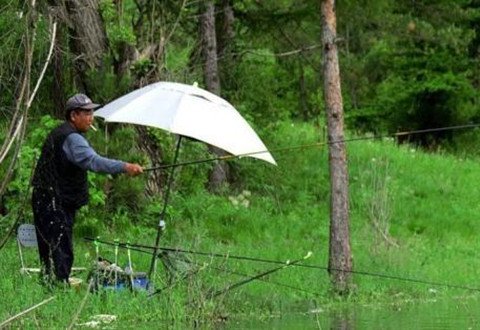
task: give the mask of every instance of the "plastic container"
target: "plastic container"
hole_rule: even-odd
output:
[[[148,289],[149,281],[146,275],[134,275],[133,280],[133,289],[136,290],[146,290]]]

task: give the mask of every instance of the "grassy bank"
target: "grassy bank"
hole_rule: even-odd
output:
[[[478,213],[480,167],[475,160],[463,160],[450,155],[428,154],[407,146],[397,146],[393,141],[359,141],[348,144],[350,183],[351,239],[355,270],[371,274],[353,274],[356,291],[344,299],[337,299],[330,292],[328,275],[326,270],[289,267],[274,273],[263,281],[254,281],[211,300],[207,295],[245,278],[232,272],[253,275],[277,266],[226,258],[213,258],[197,255],[187,256],[193,267],[202,266],[197,273],[149,300],[143,293],[132,295],[127,292],[90,295],[77,323],[84,323],[97,314],[117,314],[116,328],[149,327],[161,324],[184,324],[200,320],[207,323],[242,315],[260,316],[295,310],[305,311],[311,308],[327,308],[346,303],[390,303],[471,294],[464,290],[383,278],[374,274],[382,274],[431,282],[475,286],[480,264],[475,252],[480,248]],[[306,263],[326,267],[328,258],[329,194],[327,149],[322,147],[273,154],[280,166],[274,167],[252,159],[235,160],[235,174],[243,179],[229,191],[219,196],[209,195],[201,189],[174,192],[169,210],[170,216],[161,245],[201,251],[278,260],[296,260],[312,250],[313,255]],[[37,284],[36,279],[18,275],[19,262],[15,242],[11,241],[1,252],[0,272],[4,275],[0,283],[3,299],[0,316],[3,320],[52,295]],[[115,239],[153,245],[159,203],[153,202],[140,214],[121,214],[112,219],[96,219],[101,223],[109,223],[98,232],[103,240]],[[85,294],[84,288],[80,290],[56,290],[54,300],[26,317],[12,323],[13,327],[66,328]],[[289,124],[277,127],[267,144],[272,148],[318,142],[318,133],[312,126]],[[82,241],[82,237],[89,233],[88,215],[83,214],[77,225],[75,265],[89,267],[94,257],[92,246]],[[132,252],[135,269],[148,270],[150,258],[146,254]],[[113,249],[102,245],[101,254],[110,259],[114,258]],[[161,265],[155,282],[160,288],[165,278]],[[126,252],[120,251],[120,265],[126,264]],[[187,168],[177,174],[194,176]],[[138,223],[132,224],[129,219],[134,216]]]

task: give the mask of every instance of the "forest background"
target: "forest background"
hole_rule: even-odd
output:
[[[134,89],[159,80],[195,83],[219,94],[233,104],[271,148],[325,141],[325,122],[323,89],[320,1],[286,0],[265,1],[251,0],[192,1],[104,0],[34,1],[0,0],[0,36],[2,43],[0,58],[0,140],[2,144],[0,221],[0,232],[4,237],[20,212],[26,219],[31,218],[26,199],[33,165],[45,136],[63,117],[63,107],[67,98],[78,91],[85,92],[96,102],[106,103]],[[348,136],[388,135],[395,132],[478,123],[480,119],[478,87],[480,83],[480,0],[400,0],[352,1],[337,1],[337,31],[345,118]],[[176,227],[166,238],[169,243],[181,244],[186,239],[192,247],[206,243],[225,248],[248,241],[240,250],[245,253],[259,240],[273,242],[290,235],[286,229],[267,229],[271,220],[283,216],[294,224],[310,217],[324,217],[319,226],[320,237],[328,231],[327,206],[318,211],[306,210],[305,205],[328,204],[328,175],[327,162],[323,150],[311,150],[309,154],[291,152],[277,155],[279,170],[253,160],[243,159],[228,164],[228,176],[220,179],[213,174],[217,165],[207,164],[182,168],[178,173],[170,212]],[[79,215],[75,231],[79,237],[124,233],[126,237],[148,241],[157,220],[166,174],[158,171],[138,179],[90,175],[91,203]],[[392,148],[379,143],[376,155],[364,145],[353,152],[353,159],[375,159],[383,165],[374,170],[370,165],[351,167],[352,183],[366,175],[373,190],[352,189],[353,209],[368,199],[355,216],[374,226],[387,246],[399,246],[394,235],[418,237],[431,226],[427,220],[407,217],[398,224],[391,224],[393,210],[380,204],[389,201],[392,195],[382,197],[389,176]],[[104,125],[97,121],[100,131],[88,136],[100,154],[155,165],[171,163],[174,144],[172,136],[157,130],[121,125]],[[449,160],[477,158],[480,137],[476,129],[410,136],[409,142],[430,153],[451,154]],[[209,158],[207,146],[192,142],[182,150],[181,159]],[[29,98],[48,58],[55,24],[54,48],[45,74],[31,105]],[[409,159],[411,152],[400,148],[399,154]],[[263,218],[252,226],[247,218]],[[296,233],[302,238],[309,229],[305,228]],[[414,190],[413,197],[426,198]],[[204,219],[204,225],[195,224],[198,219]]]

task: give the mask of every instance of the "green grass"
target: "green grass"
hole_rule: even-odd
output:
[[[439,283],[475,286],[480,265],[476,252],[480,248],[479,203],[480,166],[476,160],[467,160],[444,154],[428,154],[407,146],[397,146],[392,140],[351,142],[348,146],[350,185],[351,241],[355,271],[383,274]],[[219,196],[212,196],[198,189],[187,192],[177,191],[173,194],[166,232],[161,245],[202,251],[279,260],[292,260],[300,258],[310,251],[314,253],[308,263],[326,267],[328,261],[329,195],[328,160],[327,149],[323,147],[274,154],[280,166],[273,167],[256,160],[244,159],[236,161],[235,171],[242,179],[229,192]],[[120,328],[138,327],[142,328],[173,325],[180,327],[198,322],[210,323],[245,315],[261,316],[316,307],[329,308],[348,303],[379,304],[472,294],[463,290],[357,274],[353,275],[356,290],[349,297],[337,298],[331,293],[328,275],[325,270],[288,267],[265,278],[266,282],[254,281],[214,300],[205,299],[206,292],[219,290],[244,278],[229,272],[234,271],[253,275],[277,266],[223,258],[212,258],[190,255],[192,262],[206,266],[196,275],[150,300],[141,293],[134,295],[127,292],[90,295],[78,321],[83,324],[97,314],[115,314],[118,318],[114,326]],[[36,279],[20,275],[16,246],[12,240],[2,251],[0,264],[2,301],[1,321],[53,295],[37,284]],[[66,328],[85,294],[83,290],[55,291],[55,300],[13,323],[11,327],[40,328]],[[144,219],[135,225],[128,222],[129,213],[108,220],[117,230],[112,232],[99,226],[101,238],[111,241],[115,238],[150,245],[154,243],[156,219],[150,209],[143,214],[135,214],[135,219]],[[296,124],[278,126],[267,144],[272,148],[318,141],[316,130],[312,126]],[[94,255],[91,245],[81,241],[87,227],[80,222],[77,226],[76,249],[76,266],[90,266]],[[133,253],[135,269],[148,270],[150,259],[147,254]],[[110,259],[114,259],[112,249],[103,246],[101,254]],[[156,284],[164,282],[164,274],[160,265]],[[120,251],[120,265],[126,264],[126,252]],[[35,252],[30,251],[30,262],[35,262]],[[304,291],[287,288],[284,284],[300,288]],[[248,207],[240,204],[245,198],[249,201]]]

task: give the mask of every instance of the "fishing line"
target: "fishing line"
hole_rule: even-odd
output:
[[[282,266],[259,273],[253,276],[228,269],[205,264],[202,266],[195,262],[184,259],[181,260],[199,267],[195,272],[185,275],[174,282],[160,289],[159,289],[148,295],[149,298],[164,291],[164,290],[169,289],[186,279],[196,274],[208,266],[210,268],[219,271],[221,271],[245,277],[245,279],[229,285],[223,289],[208,293],[206,296],[207,299],[211,299],[227,292],[256,280],[258,280],[267,283],[285,287],[306,293],[316,295],[320,295],[320,293],[310,291],[290,285],[263,279],[263,277],[296,264],[310,257],[312,253],[310,251],[307,255],[300,259],[293,261],[286,261]],[[168,256],[174,259],[181,259],[180,258],[173,256]]]
[[[459,289],[474,291],[480,291],[480,288],[471,287],[462,285],[443,283],[411,278],[404,277],[393,275],[372,272],[338,269],[325,267],[325,266],[298,263],[293,266],[298,267],[324,270],[327,271],[334,271],[366,276],[395,280],[441,287]],[[239,256],[227,254],[212,253],[170,248],[159,248],[160,250],[172,252],[176,252],[213,257],[228,259],[232,259],[266,263],[284,265],[284,262],[275,260],[243,256]],[[154,247],[137,244],[130,244],[130,247],[134,247],[152,250]],[[100,243],[113,246],[114,243],[103,241],[99,241]],[[83,238],[88,241],[95,241],[91,238]],[[126,243],[120,243],[120,246],[124,247]]]
[[[258,280],[268,284],[271,284],[295,290],[306,293],[319,296],[321,295],[321,293],[307,290],[302,288],[274,281],[268,280],[261,278],[256,278],[256,280]],[[240,272],[225,268],[220,267],[216,267],[211,265],[209,267],[213,269],[218,271],[222,271],[226,272],[230,274],[241,276],[246,278],[250,278],[254,277],[253,275]]]
[[[318,296],[321,295],[320,293],[293,286],[291,285],[269,280],[267,280],[260,278],[255,278],[258,280],[267,283],[288,288],[296,290],[302,292]],[[225,268],[213,266],[209,263],[208,267],[218,271],[222,271],[231,274],[241,276],[248,278],[252,278],[254,276],[233,270]],[[145,254],[152,255],[152,252],[151,252],[135,247],[135,244],[127,243],[119,243],[117,247],[124,249],[129,249],[129,250]],[[149,294],[148,297],[155,295],[173,287],[181,280],[178,280],[173,283],[165,286]],[[98,245],[99,243],[110,246],[114,246],[116,244],[86,237],[85,236],[84,240],[89,241],[93,241],[93,243]],[[192,261],[172,255],[168,255],[168,257],[192,264],[196,266],[202,267],[202,265]],[[186,279],[198,273],[198,272],[203,269],[199,269],[193,273],[188,274],[182,278],[182,280]],[[283,262],[278,262],[281,264],[286,264]],[[161,254],[157,257],[161,258]],[[162,247],[158,249],[163,250]],[[171,251],[165,251],[168,252],[173,252]]]
[[[112,246],[114,246],[117,248],[127,249],[127,256],[129,260],[130,270],[132,269],[131,266],[132,265],[131,261],[131,257],[128,251],[133,251],[149,255],[153,255],[153,252],[143,250],[139,248],[132,247],[132,245],[128,243],[120,243],[118,244],[102,241],[98,239],[85,238],[83,240],[92,241],[95,246],[96,251],[98,250],[98,245],[101,244]],[[148,294],[148,298],[158,293],[162,292],[175,286],[179,281],[175,281],[175,282],[156,290],[155,292]],[[188,274],[182,279],[185,279],[201,271],[199,269],[192,274]],[[132,288],[133,286],[133,271],[130,275],[130,281],[132,281]],[[99,255],[97,251],[96,256],[97,260],[99,260]],[[181,259],[173,256],[168,256],[175,259]],[[156,257],[160,258],[163,256],[159,255]],[[184,258],[182,261],[186,261]],[[97,285],[98,287],[98,282]]]
[[[228,286],[223,289],[217,291],[206,296],[208,300],[218,296],[226,293],[238,287],[249,283],[254,280],[259,279],[278,271],[294,265],[299,263],[309,258],[313,254],[309,251],[307,255],[299,259],[292,261],[288,261],[281,266],[262,272],[254,276],[241,281],[235,283]]]
[[[385,135],[364,137],[359,137],[334,141],[322,142],[285,147],[273,149],[270,151],[289,151],[297,149],[303,149],[339,143],[379,139],[390,137],[396,137],[410,135],[462,129],[479,127],[480,124],[469,124],[465,125],[461,125],[400,132]],[[480,291],[480,289],[461,285],[434,282],[423,280],[370,272],[338,269],[334,269],[322,266],[301,264],[299,263],[294,266],[309,268],[313,268],[330,271],[336,271],[355,274],[403,281],[443,287],[453,288],[476,291]],[[254,152],[237,155],[231,155],[199,160],[188,161],[169,165],[163,165],[145,169],[145,171],[158,170],[193,164],[205,163],[220,160],[227,160],[268,152],[268,150]],[[283,262],[279,261],[241,256],[235,256],[222,254],[199,252],[179,249],[165,248],[158,248],[163,251],[186,253],[201,255],[212,257],[217,257],[268,263],[283,264]],[[154,247],[136,244],[130,244],[129,247],[137,247],[156,250]],[[123,248],[127,247],[125,243],[120,244]],[[109,244],[108,242],[102,241],[103,244]],[[85,240],[93,240],[87,238]]]
[[[268,275],[268,274],[258,277],[258,275],[253,275],[244,273],[234,270],[222,267],[218,267],[208,264],[208,268],[221,272],[223,272],[234,275],[240,276],[246,278],[242,282],[247,281],[241,285],[246,284],[254,280],[258,280],[268,284],[271,284],[287,288],[306,293],[313,295],[320,296],[322,293],[307,290],[302,288],[270,280],[267,280],[261,277]],[[198,273],[198,270],[193,274],[188,274],[181,279],[177,281],[172,285],[166,286],[163,288],[156,291],[149,295],[149,297],[162,292],[163,291],[172,287],[178,282]],[[202,266],[195,262],[190,261],[185,259],[181,259],[181,260],[188,263],[198,266]],[[174,256],[168,256],[177,259],[181,258]]]
[[[178,284],[193,276],[197,274],[204,269],[205,266],[201,266],[196,263],[188,261],[182,259],[183,262],[187,262],[188,263],[193,264],[196,266],[200,266],[194,271],[184,275],[167,285],[161,288],[156,290],[153,292],[148,294],[147,297],[150,298],[154,296],[172,288]],[[172,256],[168,256],[173,258],[174,259],[179,259],[179,258]],[[157,255],[158,258],[161,258],[161,255]]]
[[[346,143],[360,141],[380,139],[428,133],[474,128],[479,127],[480,123],[476,124],[470,124],[453,126],[407,131],[374,136],[370,136],[351,138],[333,141],[321,142],[275,148],[268,150],[264,150],[234,155],[229,155],[196,160],[186,161],[173,164],[166,164],[148,168],[144,168],[144,171],[164,170],[169,168],[218,161],[227,161],[238,158],[272,152],[281,152],[318,147],[340,143]]]

